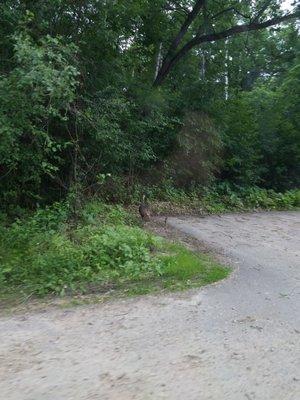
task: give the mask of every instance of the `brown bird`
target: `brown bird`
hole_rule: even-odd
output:
[[[146,197],[144,194],[143,197],[141,204],[139,206],[139,212],[141,216],[141,218],[145,221],[150,221],[151,214],[150,212],[150,208],[148,204],[145,199]]]

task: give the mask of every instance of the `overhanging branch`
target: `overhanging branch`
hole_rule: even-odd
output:
[[[206,0],[197,0],[192,10],[190,11],[182,25],[178,33],[172,41],[170,45],[167,53],[164,59],[161,67],[157,75],[154,84],[155,86],[159,80],[159,76],[164,75],[164,70],[169,64],[176,53],[177,49],[188,29],[197,16],[204,5]]]
[[[188,29],[189,27],[197,16],[198,15],[206,0],[198,0],[195,5],[191,11],[187,16],[180,30],[173,40],[170,46],[168,54],[172,54],[177,48]]]
[[[232,37],[244,32],[255,31],[279,24],[286,21],[300,17],[300,11],[282,16],[275,17],[266,21],[262,22],[258,22],[254,21],[248,24],[238,25],[226,30],[219,32],[212,33],[205,35],[200,36],[196,36],[188,42],[170,58],[165,58],[162,66],[158,74],[154,83],[154,86],[158,86],[161,85],[169,73],[172,67],[182,58],[193,48],[207,42],[212,42]]]

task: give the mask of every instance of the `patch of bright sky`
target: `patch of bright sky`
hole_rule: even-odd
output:
[[[291,10],[293,9],[293,5],[292,5],[294,2],[294,0],[283,0],[282,5],[282,9],[287,10]]]

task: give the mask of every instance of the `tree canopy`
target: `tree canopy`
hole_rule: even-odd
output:
[[[232,1],[182,0],[3,0],[0,5],[0,197],[2,206],[21,205],[30,207],[60,198],[73,191],[83,193],[111,191],[113,198],[117,198],[119,186],[131,187],[137,181],[153,183],[172,181],[174,185],[207,185],[214,180],[228,181],[237,185],[254,185],[281,190],[300,186],[299,92],[299,36],[297,22],[300,14],[297,5],[283,11],[280,0]]]

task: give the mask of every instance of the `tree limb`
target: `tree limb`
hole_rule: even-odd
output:
[[[187,16],[180,30],[173,40],[169,48],[169,50],[167,56],[168,58],[168,54],[172,54],[177,48],[188,29],[199,13],[202,7],[203,7],[206,0],[197,0],[196,4],[195,5],[191,11]]]
[[[162,65],[158,73],[154,82],[154,85],[156,85],[162,75],[170,71],[164,71],[165,68],[167,68],[175,54],[178,47],[188,29],[199,13],[201,9],[204,5],[206,0],[197,0],[192,10],[190,11],[181,27],[178,33],[172,41],[170,45],[167,53],[162,63]]]
[[[255,31],[279,24],[286,21],[300,17],[300,11],[282,16],[278,16],[268,20],[260,23],[256,22],[252,22],[248,24],[238,25],[226,30],[219,32],[212,33],[200,36],[196,36],[184,45],[173,57],[169,59],[165,59],[161,68],[154,82],[154,86],[157,86],[161,85],[169,73],[172,67],[182,58],[194,47],[206,42],[212,42],[228,38],[244,32]]]

